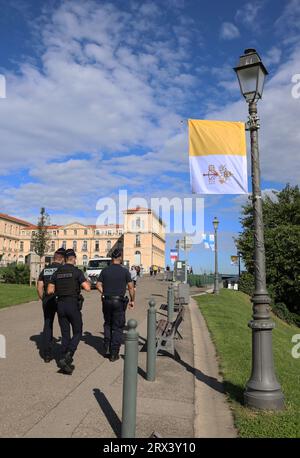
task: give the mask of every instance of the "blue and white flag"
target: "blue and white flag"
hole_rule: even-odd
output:
[[[206,233],[208,234],[203,234],[203,239],[204,247],[207,249],[211,249],[213,252],[215,249],[214,236],[215,235],[211,234]]]

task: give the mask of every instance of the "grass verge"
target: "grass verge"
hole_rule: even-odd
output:
[[[300,333],[300,329],[295,326],[291,326],[274,316],[273,319],[276,323],[276,327],[273,332],[273,343],[274,359],[277,377],[282,387],[285,397],[286,410],[279,412],[264,412],[251,410],[243,406],[243,393],[245,385],[249,378],[251,369],[251,330],[246,326],[252,315],[252,306],[249,297],[241,292],[223,289],[218,296],[210,295],[195,297],[208,326],[218,353],[220,369],[224,379],[224,385],[234,414],[235,422],[240,437],[275,438],[300,437],[300,359],[293,358],[291,352],[293,345],[292,336]]]
[[[35,300],[39,299],[38,298],[35,287],[31,287],[27,285],[15,284],[0,284],[0,308],[4,308],[13,305],[21,304]]]

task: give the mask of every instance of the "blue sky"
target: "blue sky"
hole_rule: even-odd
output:
[[[35,221],[41,206],[46,207],[54,224],[77,220],[94,224],[97,217],[96,204],[100,197],[115,197],[120,189],[128,189],[129,196],[160,197],[190,197],[187,148],[187,118],[246,121],[248,108],[241,98],[233,68],[244,48],[253,47],[257,49],[269,71],[263,101],[258,103],[261,120],[260,145],[263,190],[280,189],[288,182],[299,183],[300,100],[292,97],[292,76],[300,73],[300,0],[224,1],[179,0],[151,1],[46,1],[0,0],[0,72],[6,76],[8,97],[0,100],[0,179],[1,211]],[[205,231],[212,231],[212,217],[218,216],[220,223],[220,266],[222,271],[232,272],[229,255],[236,254],[232,238],[240,229],[239,222],[240,208],[246,196],[205,196]],[[188,256],[195,270],[211,270],[213,266],[213,253],[196,245]],[[168,237],[167,251],[173,245],[173,237]],[[251,187],[249,169],[249,192]]]

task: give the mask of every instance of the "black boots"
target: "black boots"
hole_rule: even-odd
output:
[[[75,367],[76,366],[72,365],[73,359],[73,352],[69,351],[58,361],[58,365],[60,369],[61,369],[63,373],[71,375]]]
[[[45,363],[50,363],[53,358],[52,359],[52,355],[51,348],[48,348],[44,350],[43,358]]]
[[[115,362],[115,361],[119,360],[120,357],[118,353],[116,354],[111,354],[110,359],[111,362]]]

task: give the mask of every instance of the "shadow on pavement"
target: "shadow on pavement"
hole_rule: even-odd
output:
[[[86,344],[90,346],[96,350],[100,355],[104,357],[105,355],[104,341],[103,337],[98,336],[94,336],[94,335],[87,331],[86,330],[81,338],[81,340]]]
[[[30,341],[34,342],[36,345],[37,350],[39,351],[39,355],[41,359],[44,359],[44,345],[43,334],[42,332],[39,334],[30,336]],[[60,342],[61,338],[53,338],[52,343],[52,353],[53,357],[57,362],[60,355],[60,348],[61,348],[60,344],[57,343]]]
[[[117,438],[121,438],[121,421],[109,402],[105,394],[98,389],[94,388],[93,393],[101,409],[109,423]]]
[[[243,404],[243,399],[244,387],[239,385],[235,385],[225,380],[223,383],[219,381],[214,377],[208,376],[198,369],[196,369],[181,359],[176,351],[176,361],[184,367],[185,367],[187,371],[192,373],[196,378],[198,380],[204,383],[216,391],[223,394],[227,393],[231,399],[233,399],[242,404]]]

